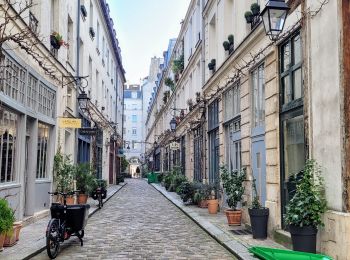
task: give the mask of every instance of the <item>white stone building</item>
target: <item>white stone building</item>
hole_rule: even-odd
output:
[[[95,166],[99,176],[113,183],[120,166],[115,153],[121,144],[121,124],[123,85],[125,81],[120,51],[106,1],[78,1],[58,0],[46,1],[34,0],[32,6],[22,14],[22,19],[13,20],[10,24],[19,30],[31,30],[34,35],[38,36],[37,42],[30,51],[15,41],[7,41],[1,46],[4,56],[1,69],[0,100],[0,148],[0,197],[8,196],[11,205],[16,211],[16,219],[24,219],[50,207],[50,198],[48,192],[54,187],[52,169],[54,155],[59,146],[64,154],[70,155],[73,162],[92,162],[92,158],[96,158]],[[78,130],[71,128],[59,128],[58,121],[59,117],[84,118],[83,126],[94,126],[91,121],[95,121],[102,131],[100,143],[96,142],[99,153],[94,152],[93,138],[79,135]],[[89,114],[80,111],[77,101],[77,97],[81,91],[78,86],[85,87],[91,98]],[[51,39],[53,32],[59,33],[68,47],[54,45]],[[6,6],[5,1],[1,1],[0,13],[4,14]],[[19,11],[19,6],[13,5],[13,12]],[[0,23],[4,23],[4,15],[1,15]],[[5,35],[11,35],[10,31],[4,30]]]

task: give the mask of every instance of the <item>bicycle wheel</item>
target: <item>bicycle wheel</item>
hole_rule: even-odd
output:
[[[48,225],[46,233],[46,247],[48,256],[52,259],[56,258],[58,254],[60,246],[60,242],[59,225],[59,221],[56,219],[51,219]]]

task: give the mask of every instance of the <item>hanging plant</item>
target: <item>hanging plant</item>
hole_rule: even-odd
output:
[[[228,41],[224,41],[223,44],[224,50],[227,51],[230,49],[230,43]]]
[[[245,16],[244,14],[247,23],[249,24],[252,23],[254,15],[253,14],[251,11],[249,11],[245,12]]]
[[[67,49],[69,46],[69,44],[63,40],[62,34],[61,36],[58,32],[53,32],[50,36],[50,42],[52,47],[56,49],[58,49],[62,46],[66,47]]]
[[[256,16],[260,14],[260,5],[258,3],[254,3],[250,6],[252,7],[250,8],[253,15]]]

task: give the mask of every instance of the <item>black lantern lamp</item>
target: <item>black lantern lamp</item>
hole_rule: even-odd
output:
[[[153,143],[154,147],[155,147],[159,146],[158,145],[157,141],[154,141],[154,145]]]
[[[176,119],[173,117],[170,122],[170,128],[172,132],[175,132],[177,125]]]
[[[276,39],[276,38],[283,30],[287,14],[290,8],[287,5],[284,0],[269,0],[262,12],[260,14],[262,18],[266,33],[272,40]]]
[[[90,100],[90,99],[86,93],[84,92],[86,91],[81,91],[83,92],[79,94],[77,98],[78,100],[79,106],[82,111],[87,110],[88,104]]]

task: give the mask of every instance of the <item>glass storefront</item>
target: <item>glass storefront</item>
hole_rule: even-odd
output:
[[[38,137],[37,158],[37,167],[36,178],[39,179],[44,179],[48,178],[47,167],[48,144],[49,140],[49,126],[45,125],[46,124],[39,123],[38,126]]]
[[[17,127],[18,115],[8,110],[3,107],[0,107],[0,183],[11,183],[17,181],[16,176],[16,149]]]

